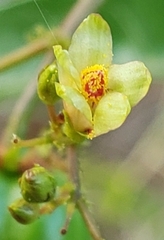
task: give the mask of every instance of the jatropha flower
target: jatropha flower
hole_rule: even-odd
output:
[[[82,22],[73,35],[69,49],[64,51],[60,45],[54,46],[54,52],[57,60],[59,79],[59,83],[56,83],[56,89],[57,93],[63,100],[65,113],[69,119],[69,123],[75,131],[89,138],[92,138],[117,128],[123,123],[130,112],[131,108],[139,102],[147,93],[151,82],[151,76],[148,70],[142,62],[135,61],[120,65],[112,64],[112,38],[110,29],[106,21],[98,14],[91,14]]]

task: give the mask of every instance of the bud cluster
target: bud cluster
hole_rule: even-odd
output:
[[[45,168],[38,165],[35,165],[34,167],[25,171],[22,176],[19,180],[19,184],[21,191],[22,197],[24,198],[21,198],[15,201],[9,206],[9,210],[14,219],[23,224],[29,224],[31,223],[39,217],[40,213],[40,203],[43,203],[51,201],[55,197],[56,189],[56,182],[54,178]]]
[[[34,167],[25,171],[19,180],[19,184],[21,192],[22,198],[18,199],[11,204],[8,208],[11,214],[15,220],[22,224],[29,224],[38,219],[40,215],[50,213],[55,210],[58,206],[69,202],[73,191],[74,191],[74,185],[68,181],[64,185],[59,187],[57,184],[57,181],[54,176],[43,167],[37,164]]]

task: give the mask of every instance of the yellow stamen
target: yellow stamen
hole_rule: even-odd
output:
[[[89,67],[88,67],[83,70],[82,69],[81,75],[82,93],[83,95],[91,105],[91,106],[98,102],[105,93],[107,89],[107,69],[102,65],[100,65],[96,64],[96,65]]]

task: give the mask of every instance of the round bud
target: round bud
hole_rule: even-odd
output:
[[[49,105],[53,105],[59,98],[56,92],[55,83],[56,82],[58,82],[58,72],[57,67],[55,63],[53,63],[45,68],[40,74],[38,78],[38,83],[37,90],[39,98],[46,104]]]
[[[19,199],[15,201],[8,207],[8,208],[11,214],[15,220],[22,224],[29,224],[36,220],[39,216],[39,208],[38,204],[34,204],[26,202],[24,199]]]
[[[25,171],[19,181],[20,187],[21,189],[21,193],[23,197],[26,201],[31,202],[40,203],[49,201],[53,199],[55,194],[56,188],[56,182],[53,176],[44,168],[38,165],[36,165],[36,166],[32,168]]]
[[[67,232],[68,231],[64,228],[62,228],[60,232],[62,234],[60,235],[65,235]]]

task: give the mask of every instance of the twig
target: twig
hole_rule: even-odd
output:
[[[12,141],[15,146],[18,147],[34,147],[38,145],[48,144],[48,143],[52,142],[52,140],[49,136],[49,138],[43,137],[39,137],[41,138],[34,138],[26,140],[24,140],[17,138],[13,139],[13,141]]]
[[[75,185],[76,191],[75,189],[75,194],[74,198],[75,202],[80,198],[81,194],[80,178],[79,173],[79,164],[76,154],[76,149],[74,145],[72,145],[67,148],[67,159],[69,175],[70,179]]]
[[[45,38],[41,38],[30,43],[16,50],[1,58],[0,63],[0,72],[6,69],[23,61],[36,55],[49,49],[55,41],[51,35],[48,36],[50,37]]]
[[[59,26],[57,31],[55,27],[55,29],[52,29],[52,30],[54,34],[55,38],[50,34],[48,34],[46,38],[44,37],[38,39],[33,42],[30,43],[23,47],[16,50],[1,58],[0,63],[0,72],[27,59],[40,53],[46,51],[54,45],[58,43],[59,43],[63,45],[64,44],[66,48],[68,42],[67,38],[71,36],[76,27],[84,18],[88,14],[95,10],[104,0],[79,0],[73,7],[71,10]]]
[[[104,1],[105,0],[78,0],[72,8],[64,20],[59,26],[61,31],[65,36],[69,36],[70,37],[71,35],[82,20],[89,14],[97,9]]]
[[[21,96],[16,103],[15,106],[12,111],[9,119],[5,129],[4,130],[1,137],[1,141],[3,145],[7,145],[7,144],[12,136],[12,134],[16,132],[22,115],[26,108],[26,107],[29,103],[33,97],[36,92],[36,80],[32,79],[27,86],[23,92]],[[49,54],[48,53],[39,67],[39,69],[49,63],[51,58]]]
[[[24,112],[25,108],[32,98],[35,92],[36,88],[36,83],[32,78],[32,80],[27,86],[24,91],[22,95],[18,100],[10,115],[10,117],[6,126],[6,127],[3,132],[1,137],[2,139],[3,145],[6,145],[9,140],[10,139],[11,139],[13,133],[15,133],[19,123],[21,117],[23,112]]]
[[[68,167],[70,179],[75,185],[75,192],[73,197],[74,197],[73,199],[83,218],[90,233],[94,240],[104,240],[101,236],[97,226],[87,207],[87,206],[84,201],[81,194],[80,178],[79,173],[79,166],[76,154],[76,151],[75,146],[69,146],[67,152],[67,157]]]
[[[84,203],[83,199],[79,199],[77,203],[77,207],[79,210],[87,226],[90,233],[94,240],[105,240],[101,237],[98,227],[96,225],[96,224],[88,209],[88,206],[87,208],[85,201]]]

